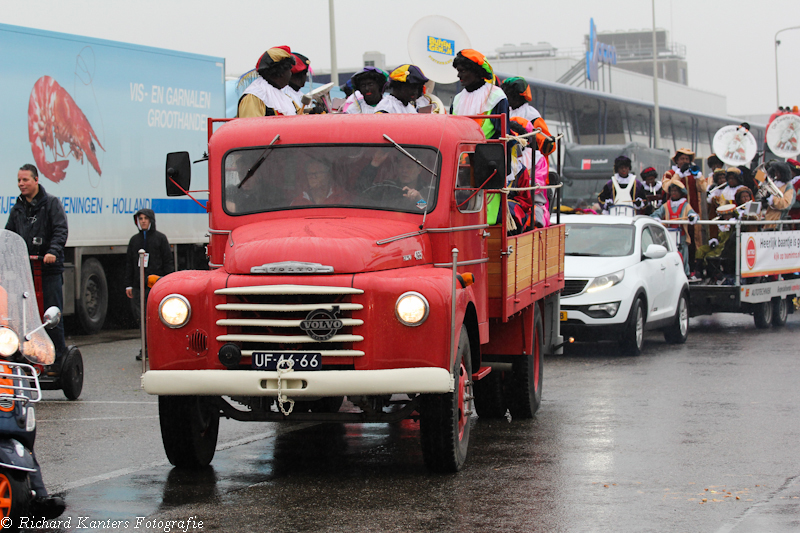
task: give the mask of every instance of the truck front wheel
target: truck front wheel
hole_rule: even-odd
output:
[[[453,370],[455,390],[451,393],[422,395],[420,409],[420,432],[423,455],[426,465],[430,470],[438,472],[458,472],[466,461],[470,430],[470,417],[472,413],[472,373],[471,356],[467,328],[462,326]]]
[[[163,444],[168,459],[174,466],[184,468],[201,468],[210,464],[215,452],[219,427],[219,411],[208,398],[195,396],[159,396],[159,417]]]
[[[540,406],[541,402],[543,377],[542,368],[543,342],[543,330],[542,321],[538,307],[534,306],[534,325],[532,333],[532,346],[531,353],[522,355],[519,361],[513,363],[511,375],[505,375],[508,382],[509,408],[512,418],[528,419],[532,418]]]

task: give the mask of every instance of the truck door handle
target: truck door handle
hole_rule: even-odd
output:
[[[486,238],[489,237],[491,235],[489,231],[484,230],[483,229],[481,237]]]

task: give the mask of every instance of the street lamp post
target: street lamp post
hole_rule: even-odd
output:
[[[777,37],[781,33],[789,30],[800,29],[800,26],[795,26],[793,27],[785,28],[780,30],[776,32],[774,39],[775,61],[776,87],[776,98],[777,102],[776,107],[780,107],[779,89],[778,64],[777,54],[778,46],[780,42]]]

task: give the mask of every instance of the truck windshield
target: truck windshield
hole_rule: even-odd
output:
[[[430,147],[403,146],[407,151],[427,167],[436,170],[437,175],[433,175],[391,145],[346,145],[282,146],[278,143],[268,150],[264,161],[247,181],[241,182],[265,151],[265,146],[229,151],[224,160],[223,206],[226,212],[235,215],[281,210],[321,207],[366,208],[422,214],[426,211],[431,212],[435,207],[438,182],[438,162],[437,151]]]
[[[633,254],[634,238],[634,227],[629,225],[587,224],[566,224],[566,230],[567,236],[565,250],[565,255],[574,256],[619,257]]]

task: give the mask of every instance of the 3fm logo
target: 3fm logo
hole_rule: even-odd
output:
[[[591,170],[591,159],[582,159],[581,162],[581,170]]]
[[[748,268],[752,270],[754,268],[756,260],[756,244],[754,239],[751,235],[748,239],[746,247],[746,261]]]

